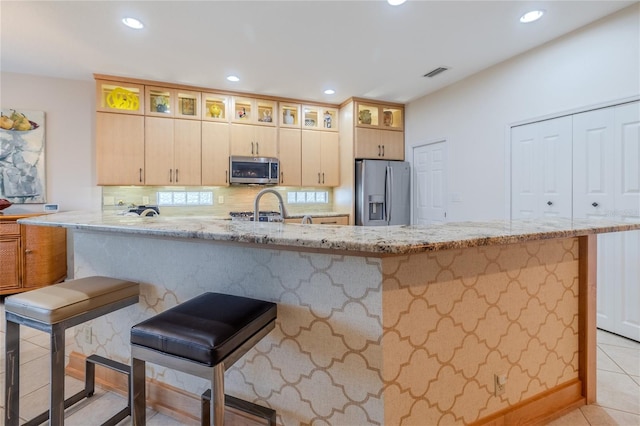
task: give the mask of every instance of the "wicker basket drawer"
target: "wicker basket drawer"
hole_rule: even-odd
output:
[[[15,222],[9,222],[1,223],[0,221],[0,236],[7,235],[20,235],[20,224],[19,224]]]

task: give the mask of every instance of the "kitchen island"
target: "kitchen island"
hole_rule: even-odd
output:
[[[72,359],[96,352],[123,362],[129,362],[129,328],[134,324],[204,292],[216,291],[278,302],[277,328],[226,372],[226,393],[277,409],[280,424],[364,425],[506,423],[548,419],[595,399],[595,237],[599,233],[640,229],[640,222],[559,219],[536,221],[453,223],[431,227],[405,226],[382,228],[223,221],[202,217],[122,217],[97,213],[60,213],[26,220],[22,223],[65,227],[73,230],[75,276],[104,275],[142,282],[140,304],[90,322],[94,337],[89,343],[81,329],[76,330]],[[198,416],[198,397],[207,387],[206,381],[148,364],[150,406],[179,417]],[[495,376],[507,377],[503,393],[496,393]]]

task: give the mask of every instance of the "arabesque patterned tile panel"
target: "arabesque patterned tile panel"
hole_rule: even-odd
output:
[[[467,424],[488,416],[511,405],[578,377],[578,239],[538,241],[507,246],[482,247],[385,258],[383,262],[383,333],[385,425]],[[498,373],[507,373],[508,380],[505,394],[494,397],[494,375]]]

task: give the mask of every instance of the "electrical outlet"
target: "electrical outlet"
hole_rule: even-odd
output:
[[[89,344],[93,343],[92,342],[92,327],[87,326],[87,327],[84,328],[85,342]]]
[[[218,204],[224,204],[224,196],[220,195],[219,197],[218,195]]]
[[[494,374],[494,392],[495,396],[499,396],[505,393],[506,389],[507,378],[506,374]]]

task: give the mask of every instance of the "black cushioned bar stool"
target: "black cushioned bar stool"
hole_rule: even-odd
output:
[[[139,297],[139,283],[102,276],[93,276],[65,282],[10,296],[5,299],[6,328],[5,365],[5,426],[19,425],[20,352],[20,325],[28,326],[50,334],[50,399],[49,410],[28,421],[25,425],[38,425],[50,418],[50,425],[64,425],[64,409],[85,398],[93,395],[95,380],[95,365],[99,364],[130,376],[130,366],[95,355],[89,356],[86,361],[85,388],[64,401],[64,389],[65,333],[66,329],[136,303]],[[131,413],[130,401],[127,406],[106,421],[103,425],[115,425]]]
[[[275,411],[245,401],[241,404],[229,404],[240,399],[224,396],[224,372],[274,328],[277,315],[277,304],[249,298],[217,293],[205,293],[155,316],[132,327],[131,336],[133,386],[133,415],[134,425],[141,426],[146,424],[145,362],[149,362],[210,380],[212,393],[210,405],[207,400],[204,406],[210,407],[210,412],[202,416],[201,424],[210,419],[214,425],[219,426],[224,422],[225,398],[228,405],[261,417],[270,419],[270,424],[275,424]],[[270,414],[265,415],[266,409]]]

